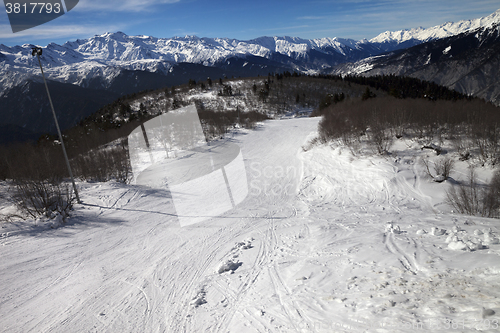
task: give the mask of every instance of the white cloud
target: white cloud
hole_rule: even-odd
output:
[[[154,6],[165,4],[171,4],[180,2],[182,0],[144,0],[140,1],[134,0],[108,0],[104,1],[100,0],[81,0],[77,6],[78,10],[85,11],[103,11],[108,10],[116,12],[118,11],[135,12],[139,12],[152,11]]]
[[[296,19],[303,20],[321,20],[329,18],[328,16],[301,16],[303,17],[299,17]]]
[[[55,26],[47,25],[42,25],[38,27],[13,34],[9,25],[3,24],[0,27],[0,39],[14,39],[17,41],[29,41],[34,39],[41,40],[45,39],[50,40],[65,38],[86,38],[96,34],[101,34],[104,32],[112,32],[124,29],[123,28],[115,25],[105,25],[99,26],[93,25],[89,26],[81,25],[59,25]]]

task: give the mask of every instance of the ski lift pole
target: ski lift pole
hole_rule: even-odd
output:
[[[62,148],[67,167],[72,183],[76,198],[78,203],[82,203],[81,202],[76,185],[74,179],[65,147],[63,139],[57,119],[53,104],[51,98],[47,83],[44,74],[40,58],[40,55],[42,55],[42,48],[34,47],[32,50],[32,56],[36,55],[38,60],[46,90],[51,108],[55,123],[58,133]]]

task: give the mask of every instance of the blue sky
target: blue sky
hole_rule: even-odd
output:
[[[191,35],[202,37],[224,37],[247,40],[263,36],[293,36],[305,38],[339,37],[357,39],[365,38],[370,39],[383,32],[418,27],[430,27],[450,21],[456,21],[486,16],[500,9],[500,2],[496,0],[385,0],[311,0],[307,1],[289,0],[284,1],[262,0],[245,1],[207,0],[80,0],[78,5],[64,16],[47,23],[22,32],[12,33],[4,7],[0,4],[0,43],[10,46],[30,43],[44,46],[51,42],[60,44],[80,38],[87,38],[107,32],[121,31],[129,35],[148,35],[156,37],[167,37]]]

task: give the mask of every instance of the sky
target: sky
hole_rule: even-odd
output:
[[[372,38],[383,32],[420,27],[427,28],[445,23],[487,16],[500,8],[500,2],[496,0],[396,0],[311,0],[307,1],[289,0],[284,1],[262,0],[243,1],[211,0],[80,0],[76,7],[62,16],[50,22],[13,34],[5,8],[0,5],[0,43],[8,46],[21,45],[27,43],[44,46],[52,42],[59,44],[69,41],[88,38],[108,32],[121,31],[128,35],[144,35],[167,38],[176,36],[195,35],[199,37],[224,37],[242,40],[248,40],[263,36],[290,36],[308,39],[330,37],[352,38],[356,40]]]

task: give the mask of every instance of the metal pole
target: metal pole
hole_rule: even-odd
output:
[[[42,76],[46,89],[51,108],[55,123],[58,133],[62,148],[67,167],[72,183],[76,198],[78,203],[82,203],[81,202],[76,185],[74,179],[65,147],[63,139],[57,119],[46,80],[44,74],[40,59],[40,55],[42,54],[42,49],[37,47],[32,49],[32,53],[33,57],[36,54],[39,64],[41,70]]]

